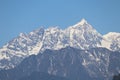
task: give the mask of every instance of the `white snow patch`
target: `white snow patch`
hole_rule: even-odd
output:
[[[104,39],[101,41],[101,47],[104,47],[110,50],[111,50],[110,47],[112,43],[110,43],[112,42]]]

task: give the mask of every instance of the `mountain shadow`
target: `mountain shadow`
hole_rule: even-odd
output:
[[[118,52],[113,52],[105,48],[93,48],[89,50],[82,50],[70,47],[66,47],[59,50],[46,50],[42,53],[40,53],[37,55],[32,55],[24,59],[18,66],[13,69],[8,70],[4,70],[0,71],[0,80],[35,80],[39,80],[40,79],[45,80],[49,78],[49,80],[58,80],[62,79],[62,80],[66,79],[77,80],[106,80],[111,78],[110,74],[112,73],[114,73],[112,74],[117,73],[116,70],[118,66],[111,66],[108,64],[113,62],[115,61],[111,59],[113,59],[115,54],[119,57],[120,55],[120,53]],[[112,70],[116,72],[112,72],[108,69],[114,69]],[[115,58],[118,59],[120,59],[119,58]],[[118,61],[119,63],[119,60]]]

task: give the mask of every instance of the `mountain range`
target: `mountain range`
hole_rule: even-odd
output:
[[[57,27],[52,27],[45,29],[42,27],[31,32],[27,34],[23,33],[22,33],[17,37],[10,41],[2,47],[0,49],[0,70],[4,72],[5,69],[5,74],[9,69],[15,71],[16,71],[16,67],[17,68],[22,71],[21,68],[18,68],[20,65],[27,70],[28,67],[33,67],[30,69],[34,71],[34,67],[31,65],[27,67],[27,65],[23,67],[22,63],[28,59],[33,55],[40,56],[40,60],[39,61],[39,57],[37,62],[32,63],[32,61],[25,63],[29,65],[29,63],[35,65],[35,71],[41,72],[41,69],[43,73],[44,72],[54,75],[65,77],[72,78],[76,80],[80,80],[83,74],[89,77],[85,78],[82,79],[87,80],[91,78],[91,80],[104,80],[102,79],[108,80],[112,76],[120,71],[119,64],[116,63],[117,62],[119,63],[120,61],[119,57],[118,57],[120,53],[120,33],[114,32],[109,32],[108,34],[102,35],[96,30],[84,19],[81,20],[81,21],[76,24],[65,29],[64,30]],[[58,70],[62,72],[58,73],[55,71]],[[42,66],[40,62],[44,62]],[[82,75],[81,76],[76,73],[77,72]],[[38,59],[33,59],[34,62]],[[51,61],[53,61],[51,65],[50,66]],[[52,67],[53,64],[56,67]],[[66,49],[64,50],[62,52],[62,49]],[[81,72],[77,71],[81,70]],[[39,67],[44,66],[41,68]],[[50,59],[52,60],[47,60]]]

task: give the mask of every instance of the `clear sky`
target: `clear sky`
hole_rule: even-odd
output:
[[[19,35],[19,33],[24,32],[22,33],[27,33],[31,31],[40,27],[40,26],[44,26],[46,28],[52,26],[58,26],[63,29],[78,22],[83,18],[85,18],[96,30],[102,34],[105,34],[109,32],[120,32],[120,0],[0,0],[0,46],[11,40],[15,37]]]

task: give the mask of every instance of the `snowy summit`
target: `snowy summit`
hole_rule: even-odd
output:
[[[35,30],[31,32],[28,34],[21,33],[20,35],[9,42],[0,49],[0,64],[3,64],[4,61],[1,60],[5,60],[8,64],[0,65],[0,68],[4,68],[7,69],[12,68],[16,65],[20,63],[23,59],[33,54],[37,55],[38,53],[43,51],[47,49],[56,50],[60,50],[58,49],[64,48],[68,46],[80,49],[86,50],[91,48],[102,47],[109,49],[113,51],[120,51],[120,34],[114,34],[114,36],[110,34],[108,34],[111,39],[113,40],[109,40],[104,34],[104,36],[99,33],[84,19],[83,18],[80,22],[72,26],[71,26],[64,30],[61,29],[56,27],[55,28],[53,27],[46,29],[42,28],[44,27]],[[119,37],[114,37],[115,35]],[[16,60],[17,58],[17,62]]]

